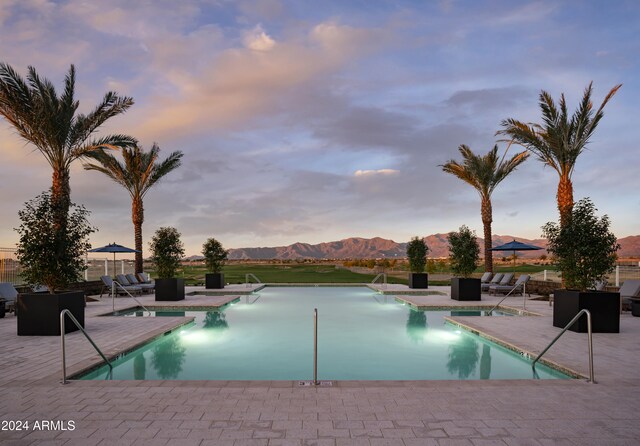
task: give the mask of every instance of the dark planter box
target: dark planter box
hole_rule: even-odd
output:
[[[457,278],[455,277],[451,279],[451,299],[462,301],[481,301],[481,283],[479,278]]]
[[[640,301],[633,299],[632,302],[631,307],[631,311],[633,316],[640,317]]]
[[[615,292],[585,291],[559,289],[554,291],[553,320],[553,326],[563,328],[575,317],[580,310],[586,309],[591,313],[592,321],[592,331],[598,333],[619,333],[620,317],[620,294]],[[579,320],[570,327],[569,330],[582,333],[587,332],[587,320],[586,316],[582,316]]]
[[[67,308],[84,329],[85,303],[85,296],[83,291],[69,291],[55,294],[43,293],[23,293],[18,295],[16,304],[17,330],[18,336],[51,336],[60,335],[60,312]],[[71,321],[69,317],[65,315],[65,333],[73,332],[78,330],[77,326]]]
[[[224,288],[225,283],[224,278],[224,273],[206,273],[205,276],[205,289],[220,289]]]
[[[5,316],[6,311],[5,302],[4,300],[0,300],[0,318],[4,318]]]
[[[185,296],[185,287],[183,278],[172,278],[168,279],[155,279],[155,301],[173,301],[184,300]]]
[[[418,289],[424,289],[428,288],[428,273],[409,273],[408,282],[409,288]]]

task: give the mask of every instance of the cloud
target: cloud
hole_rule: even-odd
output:
[[[391,169],[379,169],[377,170],[357,170],[354,172],[354,176],[359,177],[367,177],[381,175],[394,175],[399,173],[399,170]]]
[[[245,46],[250,49],[256,51],[269,51],[273,49],[276,44],[275,40],[273,39],[263,30],[261,25],[257,25],[255,28],[245,33],[243,41]]]

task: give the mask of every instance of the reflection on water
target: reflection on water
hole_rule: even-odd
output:
[[[480,379],[490,379],[491,371],[491,348],[488,344],[483,344],[482,353],[480,360]]]
[[[410,309],[408,313],[408,317],[406,325],[406,329],[408,337],[414,342],[424,342],[424,336],[427,326],[427,320],[425,312],[423,311],[414,310]]]
[[[449,358],[447,364],[448,371],[452,374],[456,373],[460,379],[466,379],[474,372],[479,358],[478,349],[478,344],[476,340],[469,336],[462,336],[457,342],[449,346]]]
[[[158,375],[163,379],[175,379],[182,370],[182,364],[184,363],[186,350],[182,345],[180,337],[174,336],[167,336],[153,348],[151,362]]]
[[[135,356],[133,366],[134,375],[134,379],[139,380],[144,380],[146,377],[146,359],[141,351]]]
[[[229,329],[228,323],[226,319],[225,313],[218,311],[208,311],[205,316],[203,323],[203,328],[220,329]]]

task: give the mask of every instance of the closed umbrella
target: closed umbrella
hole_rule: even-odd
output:
[[[513,251],[514,263],[514,273],[515,271],[515,251],[525,251],[540,250],[544,248],[519,242],[514,239],[513,241],[490,249],[493,251]]]

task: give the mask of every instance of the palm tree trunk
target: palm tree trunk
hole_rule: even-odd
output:
[[[139,273],[143,272],[143,252],[142,225],[144,221],[144,213],[143,202],[140,197],[135,197],[132,202],[132,219],[134,227],[135,243],[135,249],[140,252],[135,252],[135,273]]]
[[[574,203],[573,198],[573,186],[568,174],[562,174],[558,185],[557,194],[557,202],[560,215],[560,224],[562,228],[570,219]]]
[[[62,167],[64,168],[54,168],[52,178],[51,199],[51,203],[53,211],[53,221],[56,231],[62,231],[67,225],[69,206],[70,208],[70,173],[68,168]]]
[[[492,247],[492,231],[491,227],[492,223],[492,205],[489,197],[483,197],[481,204],[481,212],[484,234],[484,249],[485,271],[488,272],[493,272],[493,263],[491,247]]]

